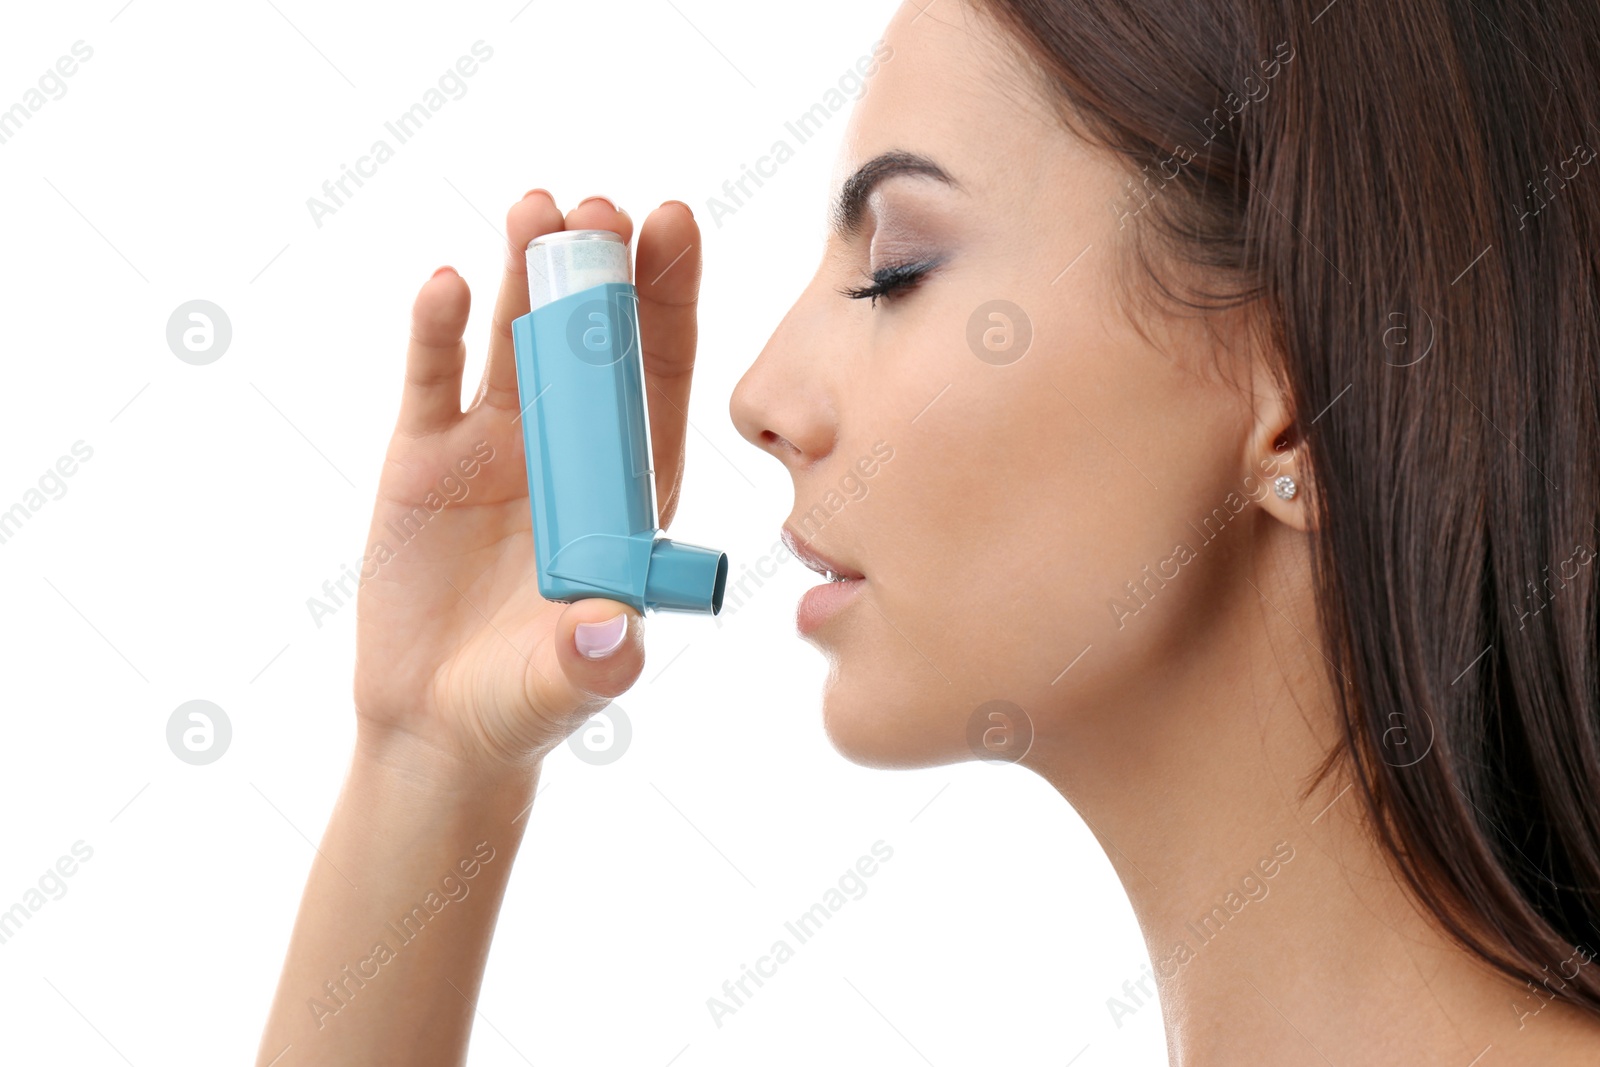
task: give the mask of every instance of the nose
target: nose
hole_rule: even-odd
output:
[[[733,390],[729,408],[731,418],[740,435],[756,447],[777,457],[793,474],[819,461],[831,452],[837,439],[838,421],[832,394],[829,333],[812,295],[816,287],[812,286],[795,302]]]

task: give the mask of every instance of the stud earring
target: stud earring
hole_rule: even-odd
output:
[[[1273,484],[1274,492],[1279,498],[1287,501],[1293,499],[1298,491],[1298,487],[1293,478],[1286,475],[1277,478]]]

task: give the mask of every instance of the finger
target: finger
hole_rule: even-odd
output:
[[[687,204],[668,200],[650,214],[641,230],[637,259],[637,287],[639,295],[643,357],[651,412],[650,421],[661,525],[668,526],[675,511],[684,458],[688,408],[697,344],[697,305],[702,266],[700,231]]]
[[[470,309],[470,291],[465,281],[451,268],[441,268],[423,285],[414,303],[398,429],[414,437],[443,431],[460,418],[461,387],[465,352],[462,340]]]
[[[585,199],[566,215],[564,226],[566,230],[589,229],[604,229],[617,233],[626,242],[630,242],[633,234],[633,222],[627,212],[616,207],[611,200],[600,196],[593,196]],[[630,281],[632,280],[630,264]]]
[[[531,700],[549,720],[567,722],[587,716],[627,690],[637,681],[644,664],[643,617],[630,606],[606,599],[583,599],[567,606],[557,621],[554,638],[540,647],[541,668],[532,678]]]
[[[481,402],[501,409],[520,410],[511,323],[529,311],[528,281],[525,254],[526,247],[535,237],[563,229],[562,215],[548,192],[535,188],[509,209],[506,222],[507,243],[505,267],[491,326],[489,352],[481,385],[473,406]]]

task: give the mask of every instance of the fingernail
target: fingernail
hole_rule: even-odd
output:
[[[526,199],[538,193],[542,193],[547,197],[553,198],[549,192],[542,188],[536,188],[527,191],[522,199]]]
[[[694,215],[691,207],[686,203],[680,200],[668,200],[662,202],[661,207],[665,207],[669,204],[677,204],[683,207],[690,215],[692,219]]]
[[[579,207],[593,201],[599,201],[604,203],[614,211],[617,206],[607,197],[597,195],[586,198],[579,203]]]
[[[575,644],[579,652],[588,658],[597,659],[605,657],[619,648],[626,634],[627,616],[624,612],[600,623],[578,623],[575,629]]]
[[[431,277],[437,277],[445,273],[457,273],[452,266],[442,266],[435,271]]]

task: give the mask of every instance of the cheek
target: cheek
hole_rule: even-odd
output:
[[[850,517],[850,542],[863,546],[871,580],[871,604],[861,604],[834,654],[826,702],[828,730],[837,748],[858,762],[916,766],[968,757],[971,718],[994,699],[1017,703],[1039,732],[1057,729],[1068,718],[1111,705],[1128,679],[1183,654],[1231,562],[1222,538],[1206,541],[1236,471],[1239,435],[1247,427],[1238,395],[1222,385],[1206,386],[1139,342],[1105,335],[1046,346],[1042,338],[1073,336],[1071,322],[1045,323],[1029,355],[1009,367],[984,364],[963,350],[880,382],[869,395],[889,399],[878,425],[896,450]],[[1223,510],[1227,519],[1244,526],[1252,512]]]

